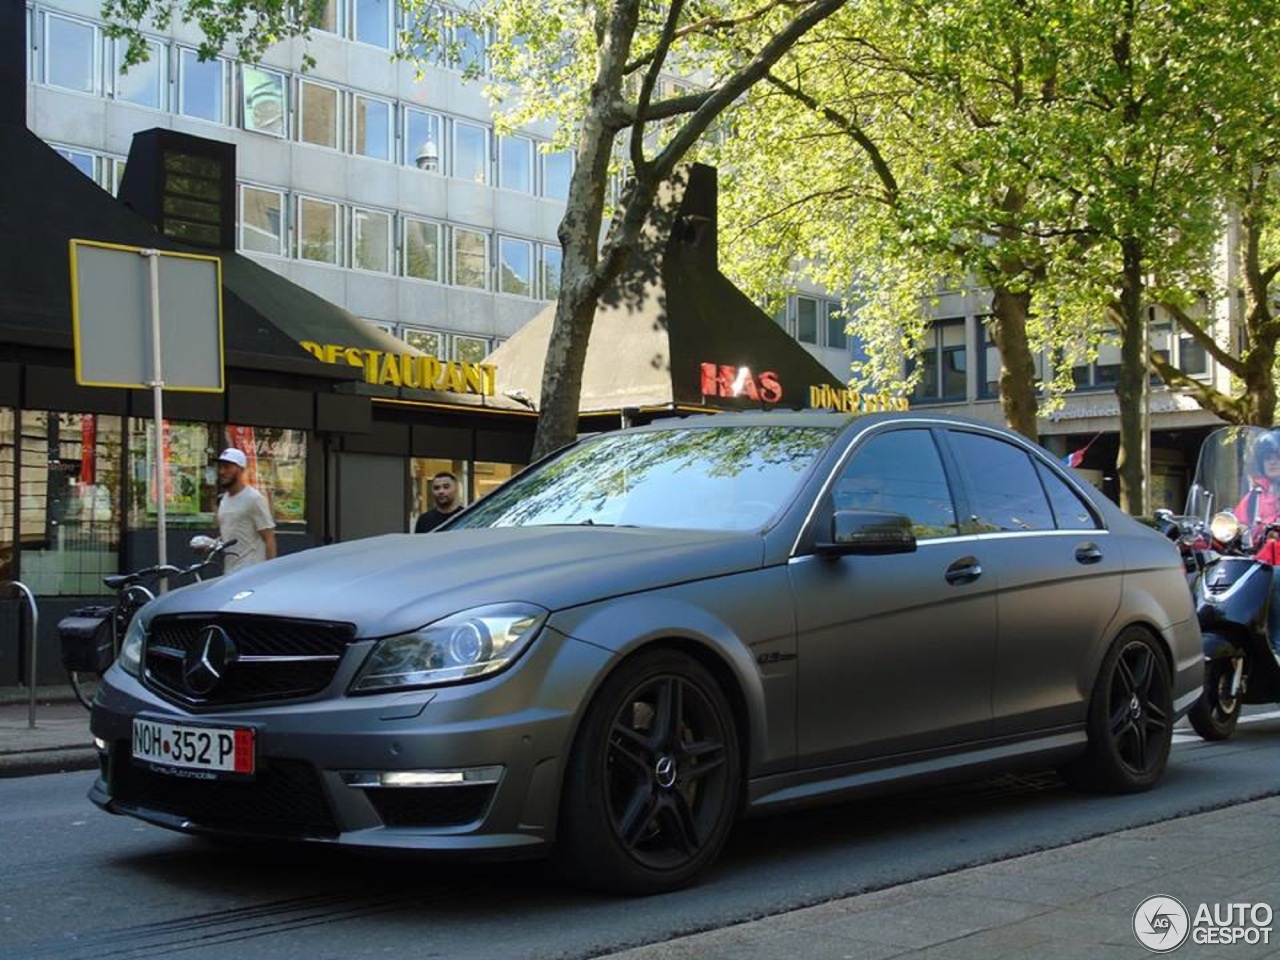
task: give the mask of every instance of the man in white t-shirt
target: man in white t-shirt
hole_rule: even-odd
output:
[[[224,556],[224,573],[231,573],[275,557],[277,553],[274,521],[266,498],[245,480],[247,458],[243,451],[229,447],[219,455],[217,467],[219,487],[223,490],[217,512],[217,519],[220,539],[224,541],[233,539],[237,542]]]

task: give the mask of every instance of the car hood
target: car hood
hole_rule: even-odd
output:
[[[532,602],[553,611],[613,596],[761,567],[764,540],[756,533],[575,526],[467,529],[427,534],[393,534],[303,551],[170,593],[152,604],[152,615],[213,612],[294,617],[354,623],[360,637],[378,637],[413,629],[453,613],[483,604],[511,601]]]

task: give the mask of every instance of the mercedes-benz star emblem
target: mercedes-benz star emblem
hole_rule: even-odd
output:
[[[222,627],[210,624],[201,631],[195,644],[188,650],[183,663],[183,676],[187,688],[193,695],[202,696],[208,695],[225,676],[239,656],[234,642]]]

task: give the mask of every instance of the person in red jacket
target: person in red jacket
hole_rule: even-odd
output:
[[[1280,432],[1273,431],[1263,436],[1255,443],[1249,489],[1233,511],[1238,520],[1255,531],[1255,542],[1260,538],[1263,530],[1267,525],[1280,522]]]

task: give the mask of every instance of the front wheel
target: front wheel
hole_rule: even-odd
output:
[[[101,678],[101,673],[89,671],[67,670],[69,684],[76,699],[86,709],[91,709],[93,699],[95,695]]]
[[[558,843],[559,858],[575,880],[623,894],[652,894],[682,887],[719,854],[736,815],[741,776],[741,761],[734,717],[722,689],[706,669],[692,657],[673,651],[657,651],[637,655],[608,677],[589,707],[569,761]]]
[[[1171,751],[1173,719],[1173,693],[1169,667],[1163,653],[1149,633],[1134,626],[1123,631],[1104,658],[1092,692],[1087,719],[1089,744],[1085,755],[1067,771],[1069,780],[1083,788],[1113,793],[1133,793],[1150,789],[1161,778]]]
[[[1188,718],[1194,730],[1206,741],[1221,741],[1229,738],[1235,731],[1241,711],[1241,701],[1238,693],[1232,694],[1232,688],[1237,660],[1233,658],[1219,658],[1206,661],[1204,686],[1201,695],[1188,714]]]

